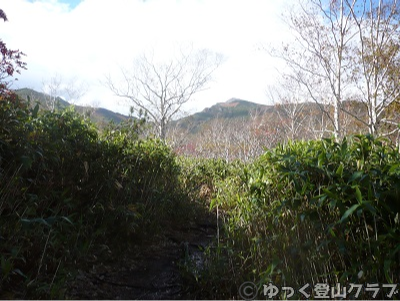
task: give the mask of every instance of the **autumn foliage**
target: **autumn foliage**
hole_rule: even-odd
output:
[[[15,73],[20,73],[21,69],[26,69],[26,62],[22,62],[22,57],[26,55],[19,50],[12,50],[7,47],[5,42],[0,39],[0,50],[1,54],[0,71],[0,81],[2,82],[2,86],[0,88],[2,90],[7,88],[7,84],[3,81],[9,77],[13,77]],[[8,21],[7,17],[3,10],[0,9],[0,18],[4,20],[4,21]]]

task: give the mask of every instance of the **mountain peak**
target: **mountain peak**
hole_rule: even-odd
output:
[[[227,100],[226,103],[230,103],[238,101],[240,99],[235,98],[231,98]]]
[[[228,103],[243,102],[248,102],[248,101],[241,99],[233,97],[229,99],[224,103]]]

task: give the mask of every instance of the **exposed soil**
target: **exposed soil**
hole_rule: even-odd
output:
[[[212,222],[201,223],[194,223],[169,230],[155,239],[140,245],[137,249],[119,258],[114,258],[110,253],[110,259],[106,262],[94,258],[92,267],[87,270],[79,270],[75,280],[68,285],[67,298],[76,299],[184,299],[194,298],[191,289],[186,283],[182,276],[182,264],[189,261],[201,268],[203,257],[202,251],[213,241],[216,234],[216,225]]]

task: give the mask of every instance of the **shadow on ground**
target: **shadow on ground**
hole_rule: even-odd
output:
[[[182,272],[183,266],[188,260],[193,264],[201,266],[204,256],[203,251],[215,240],[217,229],[217,223],[214,215],[210,213],[206,215],[203,213],[201,218],[182,225],[173,224],[168,226],[161,234],[146,240],[121,256],[115,256],[110,252],[108,260],[103,255],[101,260],[94,257],[91,264],[86,268],[79,269],[75,278],[68,286],[67,299],[73,299],[175,299],[188,299],[193,298],[192,288],[187,286]]]

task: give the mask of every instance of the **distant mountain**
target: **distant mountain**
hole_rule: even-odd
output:
[[[227,119],[244,117],[248,117],[252,111],[258,110],[264,112],[273,108],[270,106],[259,104],[244,100],[235,98],[232,98],[225,102],[219,103],[209,108],[204,109],[202,112],[196,113],[192,115],[192,118],[197,121],[207,121],[211,119],[221,118],[222,119]]]
[[[23,89],[18,89],[14,91],[21,97],[21,98],[26,99],[29,97],[32,103],[33,104],[37,102],[42,106],[42,108],[45,106],[46,100],[49,96],[44,93],[35,91],[35,90],[27,88],[21,88]],[[64,108],[70,105],[70,104],[59,97],[57,97],[56,100],[58,103],[60,108]]]
[[[93,107],[75,105],[75,110],[80,113],[89,113],[90,119],[94,122],[100,124],[107,123],[112,120],[116,123],[120,123],[128,118],[127,116],[102,108],[91,108]],[[46,100],[49,96],[44,93],[38,92],[32,89],[24,88],[23,89],[14,90],[18,95],[24,99],[30,98],[32,105],[35,105],[37,101],[41,108],[46,108]],[[56,98],[57,107],[61,109],[65,108],[71,105],[71,104],[59,97]]]
[[[196,135],[204,128],[213,123],[213,121],[218,120],[227,124],[231,124],[241,119],[245,120],[251,117],[255,113],[260,117],[269,122],[279,121],[279,112],[284,116],[285,108],[290,110],[290,106],[295,106],[294,104],[272,105],[264,105],[237,98],[232,98],[226,101],[218,103],[201,111],[180,119],[172,121],[170,125],[172,128],[183,129],[186,133]],[[102,108],[95,108],[75,105],[76,111],[83,114],[89,114],[91,120],[101,126],[112,120],[117,124],[129,118],[127,116]],[[32,106],[39,102],[41,109],[46,108],[46,99],[48,99],[48,95],[34,90],[25,88],[14,91],[20,96],[25,99],[30,98]],[[322,114],[319,104],[311,102],[302,104],[303,116],[316,116],[319,120]],[[343,103],[354,113],[361,116],[366,114],[365,108],[361,103],[348,101]],[[58,97],[56,100],[59,108],[64,108],[72,105]],[[327,111],[330,108],[326,107]]]
[[[275,108],[272,106],[264,105],[236,98],[231,98],[225,102],[221,102],[214,105],[209,108],[206,108],[202,111],[175,121],[172,123],[173,127],[177,125],[182,128],[186,128],[190,127],[193,134],[198,131],[202,125],[217,119],[227,120],[231,120],[241,118],[249,118],[253,112],[257,112],[261,114],[264,114],[268,112],[272,112]]]
[[[221,102],[192,115],[180,119],[172,122],[172,126],[176,126],[177,124],[181,127],[186,128],[190,125],[192,132],[196,132],[202,125],[216,119],[223,119],[228,120],[238,118],[248,118],[252,112],[256,111],[262,114],[274,111],[274,107],[255,103],[237,98],[231,98],[225,102]],[[129,117],[103,108],[94,108],[86,106],[81,106],[75,105],[75,110],[78,112],[83,114],[89,112],[91,121],[99,124],[103,124],[112,120],[116,123],[126,120]],[[25,99],[30,98],[32,106],[39,102],[41,108],[46,108],[46,100],[49,96],[44,93],[27,88],[15,90],[15,91],[19,96]],[[61,109],[65,108],[71,105],[71,104],[59,97],[56,98],[57,107]]]
[[[115,112],[109,110],[104,108],[94,108],[94,110],[91,116],[94,120],[107,122],[108,121],[112,121],[116,123],[119,123],[127,119],[129,117],[128,116]]]

